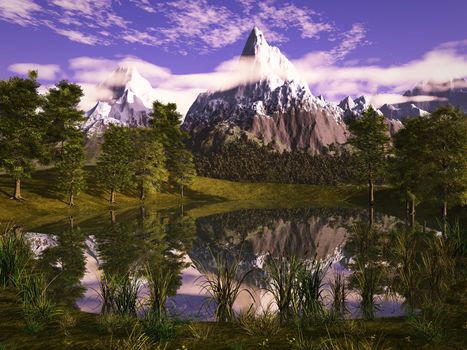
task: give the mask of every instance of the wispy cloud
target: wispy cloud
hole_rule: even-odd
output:
[[[422,81],[444,82],[454,78],[467,77],[467,41],[446,43],[434,48],[419,58],[398,65],[382,66],[374,64],[378,61],[374,59],[368,64],[360,64],[356,62],[352,65],[341,65],[326,52],[312,52],[294,62],[312,88],[314,92],[324,94],[328,99],[337,100],[347,95],[364,94],[370,96],[377,96],[375,100],[378,105],[384,98],[383,90],[389,99],[394,99],[395,94],[398,95]]]
[[[0,2],[0,19],[23,26],[32,25],[38,24],[35,18],[35,13],[41,11],[41,7],[32,0],[8,0]]]
[[[40,79],[49,80],[55,80],[61,71],[60,66],[55,64],[48,64],[26,63],[16,63],[8,66],[8,70],[14,73],[19,74],[26,75],[29,71],[34,70],[38,71]]]
[[[248,0],[238,0],[221,4],[213,0],[195,0],[191,1],[177,0],[164,1],[146,0],[132,0],[124,4],[120,1],[104,0],[53,0],[37,3],[32,0],[9,0],[0,2],[0,20],[6,21],[24,26],[44,26],[73,41],[89,45],[105,45],[122,43],[128,43],[162,47],[168,51],[174,51],[184,54],[188,52],[207,53],[234,43],[244,37],[256,24],[264,31],[270,42],[280,43],[289,40],[285,33],[289,29],[296,29],[303,39],[316,39],[322,34],[337,30],[332,23],[322,20],[319,14],[306,6],[284,3],[274,0],[259,2]],[[121,11],[122,6],[132,6],[141,9],[137,16],[132,18],[134,11]],[[144,15],[151,19],[151,26],[146,25],[139,19]]]

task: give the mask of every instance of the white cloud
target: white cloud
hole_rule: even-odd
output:
[[[37,22],[34,16],[35,13],[41,11],[41,7],[32,0],[4,0],[0,2],[0,19],[2,19],[22,26],[31,25],[35,25]]]
[[[39,79],[50,80],[55,80],[61,71],[60,66],[53,64],[48,64],[26,63],[16,63],[8,66],[8,70],[14,73],[25,75],[32,70],[37,70],[39,75]]]
[[[337,100],[346,95],[355,95],[360,94],[375,95],[384,90],[394,93],[401,93],[422,81],[444,82],[454,78],[467,77],[467,56],[463,51],[467,47],[467,43],[458,42],[445,45],[441,45],[428,52],[420,58],[399,65],[385,66],[374,65],[340,66],[328,58],[327,53],[311,53],[294,62],[305,78],[311,85],[314,92],[324,94],[328,99]]]
[[[105,45],[110,45],[107,41],[99,39],[97,36],[86,34],[82,32],[73,30],[69,30],[58,28],[53,28],[53,29],[56,33],[66,37],[70,40],[76,42],[89,45],[94,45],[99,43]]]

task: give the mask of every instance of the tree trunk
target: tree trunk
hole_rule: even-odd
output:
[[[374,222],[374,206],[370,206],[369,209],[369,224],[370,228],[373,226]]]
[[[115,203],[115,190],[112,186],[110,193],[110,203],[113,204]]]
[[[69,217],[70,226],[70,230],[73,231],[74,229],[74,217],[72,216]]]
[[[70,190],[69,197],[69,206],[73,206],[75,205],[74,202],[74,195],[73,190]]]
[[[140,184],[140,200],[144,200],[145,198],[145,191],[144,184],[142,181]]]
[[[182,183],[181,188],[181,196],[183,199],[184,193],[184,187]]]
[[[443,233],[446,234],[447,232],[447,225],[448,207],[448,199],[447,201],[448,193],[447,187],[445,184],[443,191],[444,196],[443,203]]]
[[[415,224],[415,214],[416,210],[415,205],[415,200],[416,199],[412,198],[410,204],[410,209],[411,225],[412,229],[414,228]]]
[[[374,206],[374,186],[372,177],[371,176],[368,178],[369,192],[369,204],[370,206]]]
[[[406,210],[406,218],[405,223],[407,228],[409,224],[410,208],[409,199],[407,195],[407,193],[405,198]]]
[[[116,222],[116,214],[115,210],[110,210],[110,220],[112,225],[114,225]]]
[[[374,222],[374,189],[373,180],[371,176],[368,177],[369,194],[368,192],[369,198],[369,226],[372,227]]]
[[[16,178],[15,181],[15,187],[13,197],[13,199],[17,200],[21,200],[22,199],[21,192],[21,180],[20,178]]]

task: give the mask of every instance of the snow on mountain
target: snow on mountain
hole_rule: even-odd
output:
[[[342,110],[342,114],[344,118],[358,118],[364,111],[368,110],[370,106],[374,108],[379,115],[383,115],[386,117],[385,120],[391,134],[392,135],[402,128],[402,124],[400,120],[396,117],[390,113],[385,113],[386,109],[377,109],[369,103],[366,97],[363,95],[353,100],[350,96],[348,96],[339,102],[338,107]],[[388,106],[392,105],[386,105],[382,107]]]
[[[153,89],[150,83],[144,78],[143,78],[135,67],[119,67],[98,87],[102,90],[107,91],[108,95],[107,97],[97,102],[95,106],[90,110],[86,114],[87,119],[83,126],[84,131],[89,135],[101,135],[110,124],[128,126],[143,126],[148,125],[150,109],[152,104]]]
[[[214,143],[221,143],[232,137],[238,137],[245,135],[264,144],[271,144],[278,150],[304,150],[312,152],[320,152],[323,147],[333,143],[343,143],[346,139],[346,129],[341,117],[342,113],[338,107],[312,95],[307,83],[302,79],[288,59],[275,47],[269,45],[261,31],[255,27],[249,35],[238,63],[247,71],[249,79],[230,89],[213,91],[200,94],[187,113],[182,127],[190,133],[194,149],[205,148]]]

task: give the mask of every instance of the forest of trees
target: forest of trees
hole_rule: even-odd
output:
[[[407,207],[413,218],[417,204],[423,201],[435,201],[441,206],[444,220],[451,205],[464,205],[467,199],[467,117],[463,111],[450,107],[441,107],[429,116],[408,118],[404,122],[404,127],[391,139],[384,118],[370,107],[360,117],[347,120],[350,136],[347,144],[327,148],[319,156],[301,152],[279,152],[244,138],[227,143],[217,149],[193,155],[186,147],[187,136],[181,128],[181,117],[173,103],[154,102],[150,126],[143,128],[130,128],[112,125],[105,131],[97,164],[97,177],[99,184],[109,192],[109,202],[115,203],[116,193],[130,189],[136,190],[143,201],[148,192],[159,190],[164,182],[183,195],[185,187],[190,185],[197,173],[202,176],[240,181],[294,183],[329,185],[364,183],[368,184],[368,205],[374,208],[374,184],[387,184],[397,188],[406,199]],[[86,187],[85,148],[85,135],[81,128],[85,116],[78,106],[83,93],[80,86],[62,80],[43,95],[38,92],[37,72],[32,71],[27,78],[15,77],[0,82],[0,169],[14,180],[12,199],[21,200],[21,181],[31,176],[37,165],[50,165],[56,168],[58,175],[55,187],[68,197],[69,205],[74,205],[74,198]]]
[[[15,77],[0,82],[0,167],[14,182],[12,199],[22,200],[21,189],[21,180],[30,177],[38,165],[55,166],[57,173],[55,187],[68,197],[68,203],[74,206],[76,196],[86,187],[85,148],[85,135],[81,127],[85,119],[84,114],[78,107],[83,93],[80,86],[64,80],[58,83],[43,95],[39,93],[38,73],[32,70],[27,78]],[[148,191],[160,189],[161,184],[165,182],[179,191],[182,197],[184,187],[190,184],[196,174],[191,153],[186,149],[183,141],[186,136],[180,128],[181,116],[176,110],[176,105],[155,102],[153,106],[152,123],[148,128],[129,128],[118,126],[111,126],[104,132],[101,155],[98,160],[97,169],[99,184],[110,192],[109,202],[115,203],[116,192],[131,189],[137,189],[140,199],[144,199]]]

